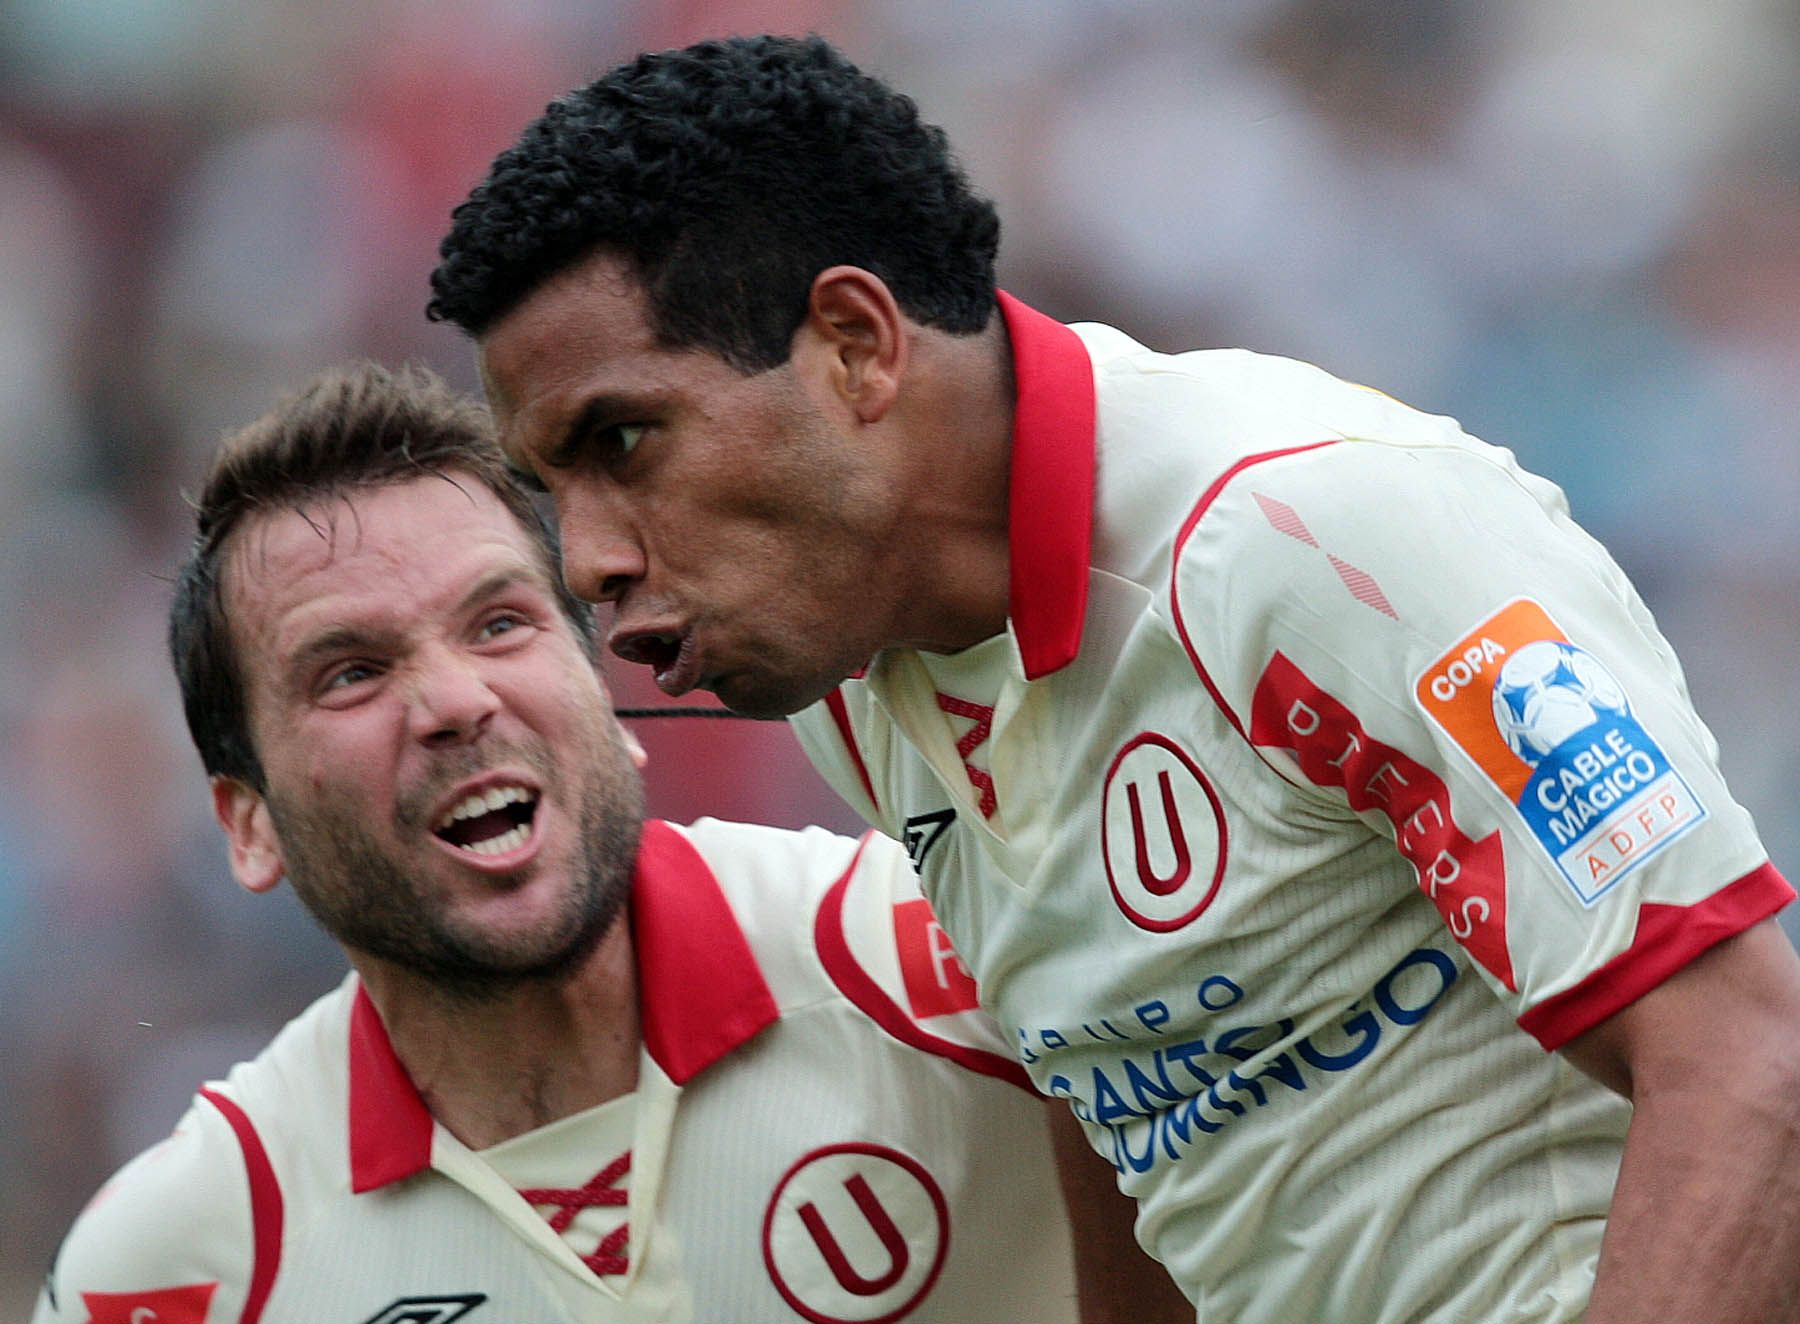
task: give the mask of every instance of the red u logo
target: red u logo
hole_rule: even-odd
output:
[[[772,1284],[798,1316],[812,1324],[897,1324],[927,1298],[944,1265],[951,1233],[948,1204],[933,1175],[915,1158],[884,1145],[853,1141],[817,1148],[801,1157],[778,1182],[763,1217],[763,1253]]]
[[[1122,913],[1131,923],[1151,932],[1173,932],[1192,922],[1206,910],[1217,894],[1225,872],[1227,848],[1226,820],[1220,798],[1194,758],[1175,740],[1156,732],[1144,731],[1126,740],[1112,760],[1101,795],[1101,849],[1108,885]]]
[[[815,1242],[837,1282],[847,1291],[860,1296],[871,1296],[891,1288],[905,1272],[910,1258],[905,1239],[860,1172],[847,1179],[843,1184],[887,1252],[890,1262],[887,1270],[876,1278],[865,1278],[851,1265],[840,1244],[814,1203],[809,1201],[799,1206],[796,1212]]]
[[[1134,780],[1126,787],[1135,847],[1136,868],[1140,882],[1149,893],[1156,896],[1168,896],[1180,888],[1191,874],[1192,861],[1169,772],[1159,768],[1157,776],[1168,835],[1176,857],[1174,871],[1167,877],[1158,877],[1149,856],[1138,785]]]

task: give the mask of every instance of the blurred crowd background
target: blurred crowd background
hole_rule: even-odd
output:
[[[1565,486],[1577,516],[1616,551],[1684,657],[1696,703],[1723,743],[1725,769],[1789,877],[1800,876],[1800,609],[1800,6],[1773,0],[793,0],[0,0],[0,699],[0,1319],[19,1319],[66,1223],[109,1170],[168,1130],[195,1084],[251,1052],[344,969],[286,892],[252,899],[230,881],[162,649],[168,578],[189,534],[184,499],[218,438],[317,369],[353,356],[420,360],[474,389],[469,346],[421,314],[447,212],[547,100],[636,51],[740,30],[820,31],[918,99],[1002,210],[1002,284],[1058,317],[1112,321],[1160,349],[1234,344],[1306,358],[1461,422]],[[774,723],[644,721],[653,812],[855,827]],[[656,700],[636,677],[617,677],[624,702]]]

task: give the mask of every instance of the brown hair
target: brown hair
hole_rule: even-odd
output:
[[[263,771],[250,734],[243,687],[224,602],[223,576],[232,533],[260,514],[294,510],[304,515],[332,497],[430,475],[474,478],[495,494],[535,539],[564,615],[592,648],[594,625],[591,608],[568,592],[561,579],[558,538],[525,489],[514,480],[498,447],[489,413],[479,401],[455,391],[432,372],[414,365],[393,370],[365,362],[326,371],[256,421],[224,439],[195,502],[196,540],[177,577],[168,638],[189,729],[208,774],[234,777],[262,791]]]

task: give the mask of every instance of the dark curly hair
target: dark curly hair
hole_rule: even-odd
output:
[[[561,580],[558,538],[527,492],[513,479],[493,434],[492,418],[481,402],[453,390],[428,370],[409,366],[395,372],[367,362],[328,371],[221,444],[195,502],[196,540],[177,577],[170,617],[169,644],[189,730],[208,774],[234,777],[260,792],[266,789],[262,766],[249,730],[244,687],[224,599],[224,572],[234,533],[260,515],[292,510],[318,522],[318,509],[335,497],[433,474],[453,483],[477,481],[497,495],[531,537],[566,618],[592,651],[595,632],[592,608],[570,594]]]
[[[656,332],[667,346],[706,348],[746,373],[785,363],[815,275],[836,263],[863,267],[885,280],[904,312],[917,322],[962,335],[984,329],[995,305],[994,265],[1000,227],[993,205],[973,192],[941,129],[922,121],[912,100],[862,72],[823,39],[765,35],[704,42],[681,50],[645,54],[551,104],[454,212],[426,313],[478,337],[556,274],[602,249],[626,258],[644,284]]]

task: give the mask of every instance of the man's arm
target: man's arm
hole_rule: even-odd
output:
[[[1057,1098],[1047,1101],[1049,1128],[1073,1241],[1080,1324],[1193,1324],[1195,1311],[1164,1268],[1140,1248],[1133,1233],[1135,1201],[1118,1191],[1111,1168],[1089,1145],[1066,1101]]]
[[[1718,1324],[1789,1324],[1800,1319],[1800,959],[1772,918],[1710,949],[1655,989],[1567,1045],[1563,1051],[1581,1068],[1632,1100],[1634,1109],[1586,1324]]]

